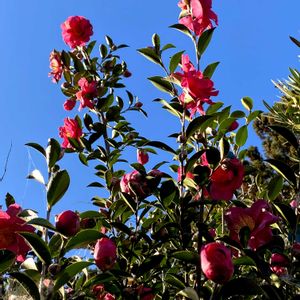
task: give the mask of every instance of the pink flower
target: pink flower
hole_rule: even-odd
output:
[[[182,9],[181,16],[179,22],[184,25],[188,28],[195,33],[196,36],[199,36],[207,29],[213,28],[212,21],[218,26],[218,18],[216,14],[211,10],[212,6],[212,0],[190,0],[190,2],[185,0],[181,0],[177,5]]]
[[[287,268],[289,265],[289,260],[285,255],[278,253],[273,253],[270,260],[270,267],[271,269],[276,275],[281,276],[287,274]]]
[[[293,199],[295,200],[293,200],[290,202],[290,206],[294,209],[296,209],[298,205],[297,200]]]
[[[120,184],[120,188],[122,192],[128,194],[133,197],[146,198],[149,194],[149,190],[146,177],[137,171],[136,170],[124,175],[121,179]]]
[[[17,261],[22,262],[25,260],[27,253],[31,248],[27,245],[23,237],[18,234],[18,232],[34,232],[34,227],[27,225],[25,221],[17,215],[22,211],[21,207],[17,204],[13,204],[8,207],[6,212],[0,210],[0,249],[6,249],[13,252],[17,255]]]
[[[59,214],[55,219],[56,224],[55,224],[58,231],[66,236],[74,236],[80,229],[80,219],[77,213],[74,212],[70,210],[68,210]]]
[[[54,50],[50,53],[49,61],[50,59],[50,66],[49,66],[52,71],[48,73],[49,77],[53,76],[52,81],[52,82],[56,83],[61,79],[63,71],[64,65],[63,67],[63,63],[61,59],[60,53]]]
[[[81,78],[78,82],[78,85],[81,89],[76,94],[77,99],[80,100],[80,104],[79,109],[80,110],[85,107],[88,107],[92,109],[94,108],[94,104],[92,100],[96,97],[97,97],[97,82],[95,81],[87,82],[89,81],[85,78]]]
[[[63,106],[66,111],[70,111],[71,110],[75,107],[76,103],[76,100],[75,100],[71,98],[69,99],[68,99],[64,102]]]
[[[200,254],[201,256],[201,266],[202,270],[206,277],[216,283],[223,284],[230,280],[234,272],[234,268],[231,257],[231,251],[222,244],[215,242],[207,244],[203,247]]]
[[[81,16],[70,16],[61,26],[62,31],[62,35],[64,42],[72,48],[74,48],[78,46],[84,46],[86,42],[87,42],[91,39],[90,38],[93,33],[93,28],[89,20]]]
[[[180,81],[181,86],[183,89],[183,94],[180,95],[179,100],[190,112],[192,117],[198,111],[201,115],[205,114],[203,107],[203,103],[214,104],[210,98],[211,96],[217,96],[219,92],[215,90],[213,81],[208,78],[204,77],[200,71],[196,71],[193,65],[190,61],[188,55],[182,55],[181,66],[183,73],[177,73],[172,74],[173,77]]]
[[[146,150],[141,149],[137,149],[137,159],[138,163],[142,164],[142,165],[146,164],[149,160],[149,156]]]
[[[68,138],[71,138],[79,140],[83,133],[82,134],[82,130],[78,123],[76,119],[65,118],[64,121],[64,126],[59,127],[59,134],[61,138],[63,138],[62,148],[72,148],[72,146],[69,142]]]
[[[270,225],[278,221],[278,217],[274,216],[269,210],[270,210],[268,203],[264,200],[259,200],[254,202],[250,208],[232,207],[225,213],[225,220],[227,224],[230,231],[230,238],[231,238],[239,243],[239,233],[242,228],[248,227],[250,231],[250,237],[248,241],[248,247],[255,250],[271,241],[273,237]]]
[[[106,237],[104,237],[97,241],[94,251],[94,256],[95,262],[98,268],[104,271],[112,269],[116,262],[117,256],[117,252],[116,254],[117,249],[116,244],[110,239]]]
[[[143,287],[145,286],[141,285],[137,287],[137,294],[139,295],[139,299],[142,300],[152,300],[156,297],[155,296],[152,292],[152,289],[148,287]]]
[[[181,167],[179,165],[177,172],[177,181],[180,182],[181,182],[183,174],[183,171]],[[192,172],[188,172],[185,174],[185,178],[195,179],[194,178],[194,176]]]
[[[234,191],[240,187],[243,181],[244,169],[243,165],[237,158],[231,159],[226,158],[222,161],[220,166],[214,170],[211,176],[211,182],[209,190],[211,197],[215,200],[231,200],[233,196]]]

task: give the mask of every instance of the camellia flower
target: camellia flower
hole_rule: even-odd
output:
[[[98,268],[104,271],[112,269],[115,264],[117,257],[117,252],[116,254],[117,249],[116,244],[110,239],[106,237],[103,237],[97,241],[94,251],[94,256],[95,262]]]
[[[142,164],[142,165],[146,164],[149,160],[149,156],[146,150],[141,149],[137,149],[137,159],[138,163]]]
[[[200,254],[201,258],[201,266],[202,270],[206,277],[216,283],[223,284],[230,280],[234,272],[234,267],[232,261],[231,255],[231,251],[222,244],[220,243],[214,242],[208,244],[203,247]]]
[[[137,287],[137,294],[139,295],[139,299],[142,300],[152,300],[156,297],[155,296],[152,292],[152,289],[148,287],[143,287],[145,286],[141,285]]]
[[[76,103],[76,100],[72,98],[69,98],[71,99],[67,99],[64,103],[63,106],[66,111],[70,111],[71,110],[75,107]]]
[[[68,138],[71,138],[79,140],[83,133],[82,134],[82,130],[78,123],[76,119],[65,118],[64,121],[64,126],[59,127],[59,134],[63,139],[62,147],[65,148],[72,148],[72,146],[69,142]]]
[[[188,1],[186,0],[182,0],[178,4],[182,11],[180,15],[179,23],[183,24],[188,28],[195,33],[196,36],[200,36],[205,30],[213,28],[212,21],[218,26],[218,18],[216,14],[211,10],[212,6],[212,0],[192,0]]]
[[[25,260],[27,253],[31,248],[27,245],[24,239],[18,232],[34,232],[34,227],[26,224],[25,220],[21,219],[18,215],[22,210],[18,204],[13,204],[8,207],[7,212],[0,210],[0,249],[6,249],[15,253],[17,257],[16,256],[17,261],[22,262]]]
[[[191,117],[197,112],[203,115],[205,113],[203,107],[203,103],[214,104],[210,98],[211,96],[217,96],[219,92],[215,90],[213,81],[208,78],[204,77],[201,72],[196,70],[190,60],[188,55],[182,55],[181,62],[181,66],[183,73],[179,73],[177,72],[172,74],[172,77],[179,81],[183,90],[183,94],[180,95],[179,99],[183,106],[185,104],[186,109],[190,109]]]
[[[90,38],[93,33],[93,28],[89,20],[81,16],[70,16],[61,26],[62,31],[62,35],[64,42],[72,48],[74,48],[78,46],[84,46],[86,42],[87,42],[91,39]]]
[[[52,77],[52,82],[56,83],[61,79],[63,71],[64,65],[63,67],[63,63],[61,59],[60,53],[54,50],[50,53],[49,61],[50,59],[50,69],[53,71],[49,72],[49,77],[53,76]]]
[[[225,220],[227,224],[230,231],[230,238],[240,243],[239,237],[239,233],[242,228],[248,227],[250,231],[250,237],[248,241],[248,247],[255,250],[262,246],[271,241],[273,236],[270,225],[278,221],[278,217],[277,217],[270,212],[270,208],[268,204],[265,200],[259,200],[254,202],[250,208],[232,207],[225,213]]]
[[[74,236],[80,229],[80,219],[78,214],[70,210],[68,210],[59,214],[55,219],[56,224],[55,224],[58,231],[67,236]]]
[[[149,194],[149,190],[146,177],[142,174],[140,173],[136,170],[135,170],[130,173],[124,175],[121,179],[120,184],[120,188],[122,192],[128,194],[133,197],[137,196],[140,198],[146,198]]]
[[[287,268],[289,265],[289,260],[285,255],[278,253],[273,253],[270,260],[270,267],[272,271],[273,272],[277,275],[279,276],[287,274]]]
[[[80,100],[80,104],[79,109],[80,110],[85,107],[88,107],[92,109],[94,108],[94,103],[92,102],[93,98],[97,97],[97,82],[95,81],[87,82],[89,81],[85,78],[81,78],[78,82],[78,86],[80,87],[80,92],[79,90],[76,94],[77,99]]]
[[[234,191],[242,185],[244,172],[244,168],[242,164],[238,159],[234,158],[231,159],[227,158],[222,161],[220,166],[214,170],[211,176],[211,182],[209,190],[211,197],[215,200],[231,200],[233,196]]]

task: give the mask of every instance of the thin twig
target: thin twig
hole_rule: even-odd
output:
[[[0,182],[2,182],[6,174],[7,170],[8,163],[12,148],[12,143],[11,141],[10,147],[8,153],[6,157],[5,165],[4,166],[4,170],[2,176],[0,178]]]

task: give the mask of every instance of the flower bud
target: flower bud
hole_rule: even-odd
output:
[[[95,262],[98,268],[104,271],[112,269],[115,264],[117,257],[117,248],[115,243],[110,239],[106,237],[104,237],[97,241],[94,251],[94,256]]]
[[[289,264],[289,260],[288,259],[285,255],[278,253],[273,253],[270,260],[270,267],[273,272],[277,275],[279,276],[287,274],[287,268]]]
[[[68,99],[64,102],[63,106],[66,111],[70,111],[71,110],[75,107],[76,103],[76,100],[75,100],[71,98],[69,99]]]
[[[233,121],[227,130],[227,132],[233,131],[238,128],[239,124],[236,120],[234,121]]]
[[[74,236],[80,229],[80,219],[77,213],[74,212],[70,210],[67,210],[56,216],[56,227],[59,232],[66,236]]]
[[[142,165],[146,164],[149,160],[149,156],[146,150],[141,149],[137,149],[137,159],[138,163],[142,164]]]
[[[141,108],[143,105],[143,103],[139,101],[135,103],[134,107],[137,108]]]
[[[216,283],[221,284],[225,283],[230,280],[234,272],[234,268],[231,257],[231,251],[222,244],[215,242],[207,244],[203,247],[200,254],[201,256],[201,266],[202,270],[206,277]]]
[[[126,69],[123,74],[124,77],[127,78],[131,77],[132,75],[132,73]]]

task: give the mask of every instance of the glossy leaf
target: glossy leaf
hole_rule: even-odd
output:
[[[80,231],[74,236],[70,238],[69,239],[64,249],[67,252],[73,249],[84,248],[90,243],[95,241],[103,237],[104,235],[98,231],[93,229],[85,229],[87,230],[82,230]]]
[[[211,78],[213,75],[220,62],[215,62],[210,64],[204,69],[203,74],[203,76],[209,78]]]
[[[68,172],[65,170],[60,170],[58,171],[52,175],[47,186],[47,197],[48,205],[51,207],[55,205],[64,195],[68,188],[70,183],[70,178]]]
[[[177,252],[172,253],[172,257],[176,258],[176,259],[184,261],[189,263],[193,263],[195,264],[199,263],[199,256],[196,252],[185,250],[181,250],[179,251],[175,251]]]
[[[182,54],[186,51],[181,51],[179,52],[178,52],[171,57],[169,66],[169,70],[171,74],[175,71],[177,67],[181,60]]]
[[[49,229],[53,231],[56,231],[56,229],[50,222],[43,218],[34,218],[27,222],[27,224],[31,225],[35,225],[43,227]]]
[[[48,145],[46,149],[46,156],[48,168],[51,169],[56,163],[59,159],[61,154],[61,149],[60,145],[58,141],[52,138],[50,139],[49,140]]]
[[[145,145],[150,146],[161,149],[162,150],[167,151],[173,154],[176,154],[176,151],[171,148],[171,147],[164,143],[159,141],[150,141],[144,144]]]
[[[33,299],[34,300],[39,300],[40,298],[40,294],[37,286],[33,280],[28,276],[24,273],[18,272],[13,272],[8,274],[15,279],[20,283]]]
[[[50,264],[52,259],[50,251],[47,245],[44,240],[35,233],[27,232],[19,232],[19,233],[27,242],[30,246],[33,251],[38,257],[40,260],[46,264]]]
[[[170,273],[166,275],[165,280],[166,282],[172,286],[173,286],[180,289],[185,289],[185,285],[176,275],[172,274],[171,275]]]
[[[25,145],[35,149],[36,150],[42,154],[46,157],[46,153],[44,148],[40,145],[36,143],[26,143]]]
[[[275,176],[269,183],[267,188],[267,192],[269,200],[272,201],[276,199],[280,193],[283,187],[283,177],[279,175],[280,176]]]
[[[204,53],[210,42],[212,38],[215,28],[211,28],[213,29],[209,29],[203,32],[199,38],[197,46],[198,54],[200,56]]]
[[[146,58],[152,62],[157,64],[161,66],[162,65],[161,60],[159,56],[155,51],[153,48],[143,48],[136,50]]]
[[[186,288],[177,293],[177,295],[179,295],[183,296],[192,300],[197,300],[201,299],[199,298],[197,293],[194,289],[190,287],[186,287]]]
[[[236,134],[236,143],[239,147],[243,146],[246,142],[248,137],[248,129],[247,125],[242,125],[244,126],[240,127]]]
[[[10,205],[15,204],[15,200],[13,196],[9,193],[6,193],[5,198],[6,207],[8,208]]]
[[[193,38],[193,37],[190,31],[187,27],[182,24],[173,24],[175,25],[171,25],[170,28],[173,28],[183,33],[188,36],[188,37]]]
[[[251,111],[253,107],[253,100],[249,97],[243,97],[241,100],[243,106],[249,111]]]
[[[172,95],[173,93],[173,88],[171,84],[162,77],[159,76],[149,77],[148,79],[156,88],[163,92],[164,92],[168,93]]]
[[[200,130],[201,126],[208,120],[212,118],[212,116],[204,115],[196,118],[189,124],[186,131],[186,136],[188,140],[196,131]]]
[[[67,267],[59,274],[58,274],[53,290],[56,291],[57,291],[65,284],[76,275],[81,272],[83,269],[93,264],[90,262],[84,261],[80,261],[78,262],[73,263]]]
[[[2,273],[9,269],[10,267],[14,265],[16,257],[16,254],[10,251],[5,249],[1,249],[0,252],[0,273]]]

